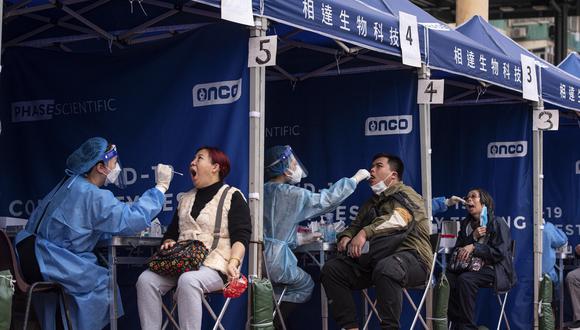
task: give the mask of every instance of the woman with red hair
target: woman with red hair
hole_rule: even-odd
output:
[[[251,235],[251,223],[249,207],[241,191],[224,183],[224,179],[230,173],[230,160],[224,152],[214,147],[201,147],[190,164],[190,175],[195,188],[180,195],[178,208],[168,229],[164,236],[160,249],[169,249],[179,241],[190,240],[199,240],[209,249],[209,253],[199,270],[188,271],[177,277],[163,276],[146,269],[140,276],[137,283],[138,307],[142,329],[160,329],[162,325],[162,296],[176,286],[176,298],[178,305],[179,325],[181,329],[200,329],[202,320],[202,296],[206,293],[222,290],[226,281],[240,278],[239,270]],[[223,208],[221,214],[218,206],[221,201],[223,195]],[[219,235],[215,235],[216,221],[219,226]],[[217,219],[221,217],[221,224]]]

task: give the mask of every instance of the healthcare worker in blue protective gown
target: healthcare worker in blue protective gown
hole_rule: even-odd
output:
[[[99,240],[118,234],[129,235],[137,233],[149,226],[152,219],[161,211],[172,176],[172,169],[167,165],[159,164],[156,169],[156,187],[145,191],[138,200],[130,204],[119,201],[111,191],[99,188],[106,183],[118,183],[120,170],[116,147],[107,143],[106,139],[95,137],[89,139],[70,155],[66,162],[66,175],[60,183],[40,201],[38,206],[32,214],[24,230],[17,235],[16,242],[21,267],[26,278],[30,281],[41,280],[58,282],[63,286],[66,296],[74,329],[101,329],[109,323],[109,270],[97,264],[97,256],[92,252]],[[35,299],[37,311],[45,329],[55,329],[56,295],[44,296],[45,301],[41,302],[41,295],[36,295]]]
[[[450,198],[446,198],[442,196],[443,197],[436,197],[432,199],[432,214],[435,215],[440,213],[445,212],[449,209],[447,208],[454,206],[459,203],[465,204],[465,200],[457,196],[451,196]]]
[[[267,181],[264,186],[264,226],[265,260],[270,279],[278,290],[286,286],[286,291],[282,300],[289,303],[282,304],[282,313],[286,318],[293,307],[291,303],[303,303],[310,299],[314,286],[311,276],[298,267],[296,258],[292,251],[297,245],[297,227],[300,222],[326,213],[334,209],[353,193],[358,183],[369,178],[371,174],[365,169],[361,169],[351,178],[342,178],[328,188],[315,193],[307,189],[295,186],[307,175],[306,170],[289,146],[274,146],[267,150],[265,157],[265,177]]]

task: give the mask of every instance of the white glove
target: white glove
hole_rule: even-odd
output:
[[[364,169],[360,169],[351,177],[357,184],[364,180],[367,180],[369,177],[370,179],[370,174],[368,170]]]
[[[158,164],[155,171],[156,188],[160,190],[164,194],[168,189],[173,176],[173,172],[170,166],[168,165],[162,164]]]
[[[459,203],[460,202],[464,204],[466,203],[465,200],[457,196],[452,196],[444,201],[447,207],[450,207],[455,205]]]

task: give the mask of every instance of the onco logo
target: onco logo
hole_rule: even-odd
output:
[[[576,162],[576,174],[580,174],[580,160],[579,160],[577,161]]]
[[[195,85],[192,90],[193,98],[193,107],[208,106],[208,105],[227,104],[237,101],[241,97],[242,91],[242,79],[240,78],[239,80],[223,81],[211,83],[199,84]]]
[[[527,154],[527,141],[512,141],[508,142],[492,142],[488,144],[487,151],[487,158],[504,158],[525,157]]]
[[[399,116],[394,116],[372,117],[367,118],[365,125],[365,135],[368,136],[384,135],[405,134],[409,134],[412,130],[412,124],[413,120],[412,115],[403,115]]]

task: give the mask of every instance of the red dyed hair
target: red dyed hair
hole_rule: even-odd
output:
[[[215,147],[208,146],[204,146],[197,149],[196,153],[202,150],[207,150],[208,154],[211,159],[212,164],[218,164],[220,167],[219,176],[220,180],[224,180],[224,179],[230,172],[230,161],[227,155],[221,150]]]

